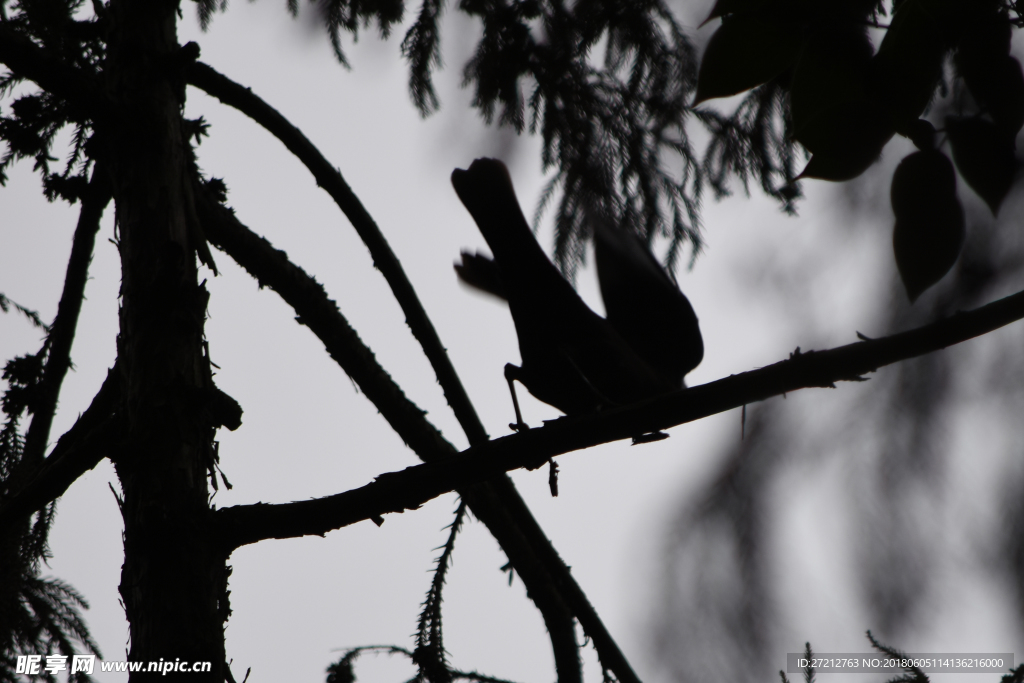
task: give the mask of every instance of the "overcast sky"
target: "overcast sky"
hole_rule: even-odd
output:
[[[400,36],[382,44],[369,29],[356,46],[344,39],[353,70],[340,68],[323,37],[289,18],[281,2],[234,3],[201,35],[188,2],[179,41],[197,40],[204,61],[258,93],[299,127],[341,171],[390,242],[416,288],[491,436],[505,435],[513,414],[501,368],[520,357],[508,308],[459,286],[451,266],[461,248],[485,249],[484,241],[450,187],[449,174],[479,156],[503,154],[510,163],[524,212],[531,216],[543,179],[535,140],[511,149],[468,112],[469,95],[456,87],[464,53],[448,52],[442,114],[421,121],[407,94],[407,66],[397,58]],[[415,464],[417,460],[277,295],[258,286],[222,252],[213,253],[221,276],[203,270],[212,295],[206,332],[219,386],[238,400],[245,410],[241,429],[219,433],[221,466],[235,488],[216,493],[217,506],[308,499],[362,486],[378,474]],[[835,189],[811,183],[799,218],[788,218],[759,196],[705,203],[707,251],[679,280],[700,318],[706,349],[704,362],[687,379],[693,385],[775,362],[799,347],[853,342],[855,329],[873,335],[872,301],[881,296],[890,266],[884,193],[879,215],[861,215],[863,231],[840,227]],[[409,646],[435,557],[458,502],[449,494],[415,512],[388,516],[380,529],[367,521],[320,538],[264,542],[233,554],[227,647],[237,681],[252,666],[251,682],[318,681],[338,649],[373,643]],[[740,438],[740,414],[735,411],[671,430],[671,439],[639,448],[617,443],[561,457],[560,497],[549,497],[546,470],[512,475],[539,520],[644,681],[658,679],[647,647],[661,544],[673,509],[707,482],[723,449]],[[465,440],[384,281],[351,226],[302,165],[275,139],[246,118],[190,87],[186,114],[204,117],[212,126],[198,151],[204,172],[225,179],[238,218],[318,278],[389,373],[455,445],[465,447]],[[445,643],[455,667],[521,681],[553,680],[553,664],[543,624],[517,579],[508,587],[504,557],[481,523],[472,522],[459,539],[445,597]],[[124,659],[128,628],[118,601],[122,526],[110,485],[118,482],[106,461],[77,482],[61,500],[52,536],[52,573],[74,585],[90,601],[89,624],[107,659]],[[4,216],[0,292],[51,319],[55,312],[77,212],[42,200],[30,163],[21,163],[0,195]],[[104,217],[80,325],[52,439],[56,439],[88,404],[114,359],[119,273],[110,208]],[[793,543],[789,572],[824,607],[795,626],[791,652],[810,639],[829,651],[863,651],[863,623],[849,598],[822,577],[836,573],[823,551]],[[41,335],[14,313],[0,317],[0,357],[37,351]],[[794,536],[828,534],[827,495],[821,493],[795,512]],[[369,656],[356,672],[363,681],[404,680],[412,666]],[[789,276],[815,283],[787,301],[759,295]],[[525,420],[534,426],[558,413],[522,393]],[[934,646],[1013,650],[1012,643],[973,644],[956,633]],[[808,267],[806,258],[832,239],[842,256]],[[447,44],[477,28],[461,16],[447,25]],[[585,299],[601,310],[590,268],[578,282]],[[832,394],[818,389],[787,400],[822,401]],[[588,679],[601,676],[588,648]],[[539,240],[551,247],[550,223],[544,223]]]

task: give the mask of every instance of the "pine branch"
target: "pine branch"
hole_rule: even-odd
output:
[[[69,66],[16,32],[0,23],[0,62],[8,67],[12,73],[34,82],[44,90],[59,96],[71,103],[79,110],[77,118],[81,120],[111,116],[115,110],[113,103],[104,95],[102,89],[94,78],[78,69]]]
[[[21,305],[5,296],[3,293],[0,293],[0,311],[7,313],[11,307],[21,313],[36,327],[48,332],[49,328],[42,320],[38,312]]]
[[[745,192],[749,195],[749,186],[752,179],[758,182],[765,194],[779,200],[784,211],[790,214],[795,213],[795,202],[802,196],[794,167],[796,163],[798,151],[792,135],[787,91],[779,78],[751,90],[731,115],[725,115],[708,106],[693,110],[694,115],[709,131],[711,139],[705,151],[702,167],[704,174],[717,199],[730,194],[729,181],[733,176],[742,183]]]
[[[439,21],[444,8],[444,0],[423,0],[417,20],[409,30],[403,40],[401,48],[403,56],[410,62],[410,70],[409,87],[415,104],[421,115],[425,117],[439,109],[439,102],[431,77],[433,69],[441,67],[440,38]]]
[[[443,591],[452,562],[455,540],[463,525],[468,508],[464,501],[460,501],[455,517],[449,527],[449,537],[443,546],[441,555],[436,558],[432,580],[418,620],[416,641],[417,645],[414,655],[414,659],[419,668],[421,678],[432,683],[451,683],[451,674],[443,642],[443,624],[442,613]]]
[[[886,683],[929,683],[929,678],[919,667],[911,665],[902,667],[906,673],[904,675],[892,678]],[[888,656],[898,661],[905,661],[909,659],[905,653],[898,649],[884,644],[875,638],[869,629],[865,634],[873,647]],[[813,683],[813,669],[812,674],[806,683]]]
[[[554,456],[656,430],[662,430],[782,394],[813,387],[834,387],[838,381],[864,381],[863,375],[884,366],[930,353],[984,334],[1024,318],[1024,291],[973,310],[909,331],[818,352],[794,353],[788,360],[655,399],[591,415],[559,419],[540,428],[501,438],[471,448],[453,457],[381,475],[364,487],[321,499],[283,504],[259,504],[223,508],[214,514],[221,545],[226,554],[240,546],[268,538],[286,538],[324,533],[368,518],[381,522],[384,514],[415,509],[435,497],[517,468],[537,469]]]

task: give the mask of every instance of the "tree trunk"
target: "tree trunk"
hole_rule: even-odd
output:
[[[214,429],[203,407],[212,383],[209,361],[204,352],[204,323],[208,293],[198,282],[196,250],[206,250],[194,211],[191,150],[182,113],[184,90],[182,52],[176,37],[177,2],[162,0],[116,0],[110,3],[111,28],[107,88],[121,109],[122,119],[97,131],[97,140],[111,169],[122,269],[120,332],[117,340],[123,399],[120,408],[126,427],[114,461],[123,492],[124,558],[120,589],[130,627],[130,661],[189,664],[210,662],[210,673],[147,672],[131,673],[130,680],[224,680],[224,622],[228,614],[225,559],[212,544],[207,522],[210,512],[207,476],[214,464]]]

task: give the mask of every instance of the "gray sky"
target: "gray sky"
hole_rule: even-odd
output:
[[[513,414],[501,368],[520,357],[507,308],[459,286],[451,266],[461,248],[485,249],[484,242],[448,183],[450,171],[501,148],[468,108],[469,94],[456,89],[463,56],[448,51],[442,113],[423,122],[408,99],[406,65],[397,58],[401,32],[384,44],[368,29],[356,47],[346,40],[352,72],[337,65],[325,40],[290,19],[280,2],[234,3],[201,35],[188,4],[179,41],[197,40],[205,62],[253,89],[297,125],[340,170],[388,238],[433,320],[491,436],[505,435]],[[212,296],[206,330],[218,384],[245,408],[241,430],[220,433],[222,469],[235,487],[215,497],[217,506],[298,500],[341,492],[418,461],[273,291],[263,290],[220,251],[214,254],[221,276],[205,273]],[[679,278],[700,319],[707,350],[703,364],[687,378],[690,386],[777,361],[796,348],[853,342],[855,329],[874,335],[872,302],[882,296],[890,263],[885,206],[858,231],[836,227],[841,208],[831,187],[811,183],[799,219],[786,218],[761,197],[705,203],[707,254]],[[368,644],[411,645],[417,614],[457,499],[449,494],[412,513],[388,516],[381,529],[367,522],[314,539],[263,542],[234,553],[227,647],[237,681],[252,666],[250,681],[322,681],[324,668],[341,654],[332,649]],[[512,475],[535,514],[644,680],[657,680],[646,645],[660,550],[672,508],[709,479],[721,449],[741,436],[738,410],[673,430],[667,441],[635,448],[616,443],[561,457],[560,498],[548,495],[546,470]],[[383,365],[436,425],[460,448],[466,442],[396,304],[352,227],[300,163],[250,120],[190,88],[187,115],[208,120],[211,134],[198,149],[204,172],[227,180],[230,203],[244,222],[320,280]],[[446,645],[455,667],[521,681],[551,681],[554,669],[543,624],[517,579],[509,589],[502,554],[481,523],[472,522],[461,535],[445,595]],[[74,485],[61,501],[51,539],[53,574],[73,584],[91,602],[88,621],[107,659],[124,659],[128,628],[118,601],[122,525],[108,483],[118,484],[106,461]],[[0,292],[52,320],[77,212],[43,201],[29,163],[21,163],[3,193],[5,248],[0,254]],[[825,537],[843,522],[822,514],[830,495],[824,491],[792,505],[787,572],[818,604],[795,608],[793,652],[809,637],[822,651],[864,651],[864,623],[848,590],[825,578],[841,569],[842,548],[801,544],[798,538]],[[114,358],[119,274],[109,209],[94,258],[83,314],[53,436],[54,441],[88,404]],[[1014,649],[972,622],[975,606],[964,606],[959,628],[942,626],[933,647],[956,651]],[[525,141],[512,164],[520,201],[531,216],[542,182],[536,141]],[[37,351],[40,334],[16,314],[0,315],[0,356]],[[367,656],[356,673],[365,681],[402,680],[413,672],[408,663]],[[532,425],[557,416],[557,410],[525,397],[524,419]],[[842,247],[809,272],[806,259],[830,239]],[[591,270],[580,273],[580,291],[600,311]],[[814,391],[787,400],[828,401],[834,392]],[[445,38],[477,28],[459,16]],[[588,679],[600,679],[596,658],[587,650]],[[785,287],[786,277],[813,282],[814,287]],[[539,238],[550,247],[549,223]],[[776,290],[800,294],[779,300]]]

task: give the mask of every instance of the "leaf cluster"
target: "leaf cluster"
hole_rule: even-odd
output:
[[[769,93],[755,106],[733,118],[703,114],[697,119],[712,131],[712,145],[702,161],[685,128],[697,82],[695,47],[662,0],[577,2],[568,8],[561,2],[464,0],[457,9],[479,20],[483,31],[463,74],[464,85],[474,90],[473,104],[486,120],[542,136],[544,169],[554,169],[535,218],[557,199],[555,258],[564,271],[571,274],[583,258],[591,230],[585,216],[598,209],[648,240],[667,238],[667,265],[674,266],[683,247],[689,244],[695,257],[702,247],[699,211],[706,176],[718,194],[725,194],[729,176],[753,177],[789,211],[800,193],[793,182],[792,141],[777,127],[778,92]],[[85,147],[92,133],[92,122],[75,103],[45,90],[16,98],[9,114],[0,118],[0,136],[7,144],[0,174],[17,159],[32,158],[44,179],[47,197],[75,201],[85,184],[90,157]],[[106,9],[96,0],[90,20],[73,19],[81,0],[25,0],[12,4],[4,25],[86,76],[99,76],[105,55]],[[423,0],[417,17],[403,38],[402,51],[410,66],[409,90],[418,109],[426,116],[441,106],[431,77],[441,65],[441,33],[444,5],[440,0]],[[375,23],[384,37],[404,15],[402,0],[328,0],[315,3],[339,62],[347,65],[341,37]],[[73,142],[64,170],[51,173],[55,136],[67,125],[74,126]],[[204,28],[227,4],[222,0],[197,0],[198,16]],[[25,77],[11,72],[0,79],[1,92],[11,92]],[[289,0],[288,11],[298,13],[298,0]]]
[[[906,157],[894,175],[891,193],[895,215],[894,250],[896,261],[911,301],[940,279],[957,261],[965,234],[963,210],[956,194],[956,172],[997,213],[1016,173],[1015,138],[1024,123],[1024,71],[1010,52],[1011,30],[1021,22],[1020,7],[1000,0],[899,0],[891,4],[891,21],[876,51],[868,29],[883,28],[878,19],[887,13],[886,4],[871,0],[842,0],[823,4],[802,0],[718,0],[710,17],[722,19],[706,50],[699,72],[696,102],[734,95],[756,87],[740,107],[741,115],[767,110],[774,97],[781,97],[781,124],[764,130],[782,131],[773,148],[787,150],[787,138],[800,144],[812,157],[799,176],[844,182],[858,176],[877,160],[884,146],[897,133],[913,141],[920,151]],[[951,79],[954,100],[939,129],[946,135],[939,141],[929,115],[936,97],[948,96]],[[719,134],[711,147],[721,149],[722,169],[746,151]],[[783,169],[792,156],[781,156]],[[948,143],[952,156],[941,150]],[[756,109],[751,101],[766,102]]]

